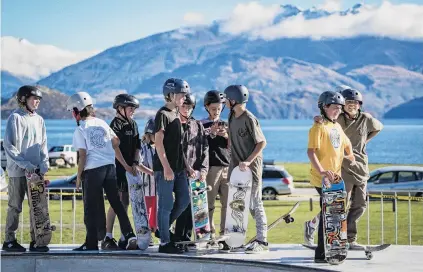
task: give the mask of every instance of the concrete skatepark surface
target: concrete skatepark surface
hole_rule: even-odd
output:
[[[274,244],[270,246],[270,252],[262,254],[246,254],[241,251],[230,253],[220,253],[216,250],[207,250],[193,251],[180,255],[161,254],[157,252],[157,245],[144,251],[97,251],[78,253],[70,250],[80,245],[51,245],[49,253],[8,253],[1,250],[1,271],[6,272],[29,271],[33,272],[44,271],[114,271],[128,271],[128,267],[132,271],[182,271],[186,272],[195,271],[238,271],[247,272],[252,271],[256,272],[269,271],[347,271],[400,271],[406,269],[407,272],[414,271],[422,271],[423,263],[423,246],[397,246],[393,245],[383,251],[375,252],[373,260],[367,260],[364,253],[360,251],[349,251],[347,260],[339,266],[334,266],[327,264],[315,264],[313,258],[315,252],[300,245]]]

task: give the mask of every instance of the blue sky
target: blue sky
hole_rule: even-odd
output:
[[[210,0],[204,1],[192,0],[69,0],[2,0],[1,15],[1,36],[11,36],[28,39],[32,43],[50,44],[65,49],[76,51],[84,51],[99,50],[141,38],[155,33],[173,29],[185,24],[184,15],[190,12],[199,13],[203,15],[206,21],[217,19],[226,18],[237,4],[251,2],[240,0]],[[270,4],[293,4],[305,8],[322,4],[326,0],[262,0],[257,2],[265,5]],[[348,8],[361,0],[340,0],[343,9]],[[421,4],[423,0],[390,0],[391,3],[412,3]],[[379,4],[383,0],[365,0],[365,4]]]

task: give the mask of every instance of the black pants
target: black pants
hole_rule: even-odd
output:
[[[116,178],[116,171],[114,165],[107,165],[96,168],[83,171],[83,183],[84,218],[84,222],[86,226],[86,247],[97,247],[98,241],[101,235],[105,235],[106,223],[105,209],[104,205],[103,188],[107,196],[109,202],[116,214],[119,220],[121,231],[125,235],[133,231],[129,219],[121,202],[119,197]]]
[[[317,247],[315,251],[315,258],[318,259],[324,259],[325,257],[324,243],[323,224],[323,219],[322,212],[320,212],[319,215],[320,215],[318,229],[318,240]],[[315,187],[320,197],[319,201],[321,210],[322,210],[322,201],[323,203],[322,194],[322,188]]]
[[[193,228],[192,216],[191,211],[191,204],[188,205],[188,206],[177,219],[175,225],[174,236],[173,240],[176,241],[190,241],[191,239],[192,232]]]

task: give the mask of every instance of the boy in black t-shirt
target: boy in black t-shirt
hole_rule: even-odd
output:
[[[157,186],[159,198],[158,203],[158,226],[160,234],[160,241],[159,252],[164,253],[182,253],[182,250],[177,247],[170,239],[170,225],[186,208],[190,202],[187,180],[187,176],[183,159],[182,140],[182,128],[181,121],[179,117],[178,108],[182,106],[184,102],[186,93],[189,93],[190,88],[187,82],[180,79],[170,78],[165,83],[163,87],[163,93],[166,103],[157,113],[155,119],[155,130],[156,152],[153,161],[154,176]],[[175,194],[175,201],[173,201],[173,191]]]
[[[224,233],[226,214],[228,193],[229,189],[228,184],[228,168],[230,160],[230,151],[228,147],[228,142],[227,123],[220,119],[220,115],[224,108],[225,96],[223,93],[216,90],[211,90],[206,93],[204,99],[204,106],[209,114],[209,116],[201,121],[205,129],[209,147],[209,169],[206,180],[208,185],[212,186],[212,190],[208,192],[208,201],[210,225],[212,234],[212,236],[215,236],[215,226],[213,221],[213,217],[215,206],[215,200],[218,193],[220,196],[221,207],[220,230],[220,236]],[[224,242],[222,242],[223,246],[222,250],[225,251],[229,250],[229,246]]]
[[[117,184],[121,201],[124,206],[126,213],[129,205],[128,185],[126,177],[126,171],[136,176],[138,164],[140,170],[146,174],[153,175],[152,170],[147,168],[142,165],[139,165],[140,148],[141,146],[140,137],[137,124],[133,119],[133,115],[135,111],[139,106],[139,102],[134,96],[126,94],[119,94],[114,98],[113,108],[116,109],[116,117],[111,121],[110,126],[120,140],[119,148],[126,163],[126,167],[124,166],[116,159],[115,163],[116,167]],[[110,250],[117,249],[118,247],[112,233],[116,215],[112,207],[110,207],[107,214],[106,235],[101,246],[103,250]],[[126,245],[125,239],[122,235],[118,243],[120,248],[125,249]]]

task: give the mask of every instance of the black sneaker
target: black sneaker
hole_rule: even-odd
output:
[[[117,244],[116,245],[116,240],[113,238],[111,238],[109,237],[107,235],[101,243],[101,249],[104,250],[119,250],[119,248]]]
[[[32,241],[30,244],[30,248],[28,249],[32,252],[48,252],[49,250],[50,249],[46,246],[40,246],[40,247],[36,245],[35,241]]]
[[[155,237],[159,239],[160,239],[160,232],[157,228],[155,232]]]
[[[184,252],[184,250],[176,246],[173,242],[170,242],[164,245],[160,245],[159,248],[159,253],[176,254],[180,254]]]
[[[87,247],[85,243],[84,244],[77,248],[73,249],[73,251],[91,251],[89,250],[95,251],[93,250],[97,251],[99,250],[98,247],[98,246],[91,247]]]
[[[26,250],[26,248],[25,248],[18,243],[17,240],[15,240],[8,242],[4,242],[3,245],[2,250],[9,252],[25,252]]]
[[[221,241],[220,243],[219,241],[219,251],[227,253],[230,252],[231,248],[229,247],[225,241]]]
[[[137,242],[137,238],[133,232],[131,232],[126,235],[125,236],[125,240],[124,242],[126,246],[126,250],[136,250],[138,247]],[[120,244],[120,241],[119,242]]]

